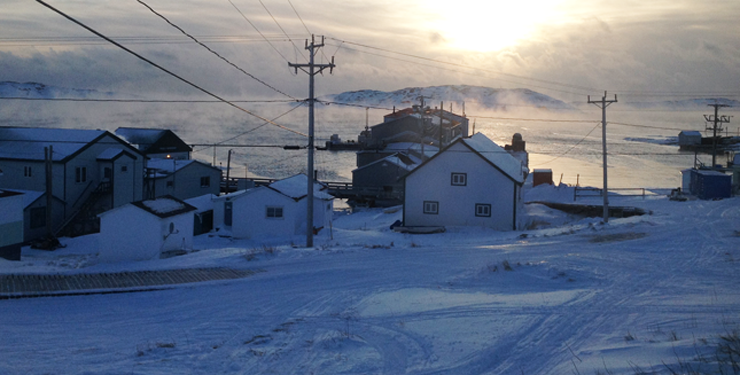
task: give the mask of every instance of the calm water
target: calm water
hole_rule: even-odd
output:
[[[0,109],[0,125],[105,129],[112,131],[121,126],[170,128],[188,143],[214,143],[237,137],[226,143],[236,145],[307,145],[307,138],[263,123],[259,120],[222,104],[151,104],[28,102],[5,101]],[[467,114],[475,124],[475,130],[485,134],[499,145],[510,143],[513,133],[521,133],[530,153],[530,168],[552,168],[554,180],[566,183],[600,187],[602,183],[601,127],[597,125],[601,118],[601,111],[595,107],[576,113],[523,112],[519,113],[486,113],[469,110]],[[608,108],[607,142],[610,187],[650,187],[671,188],[680,186],[680,170],[693,166],[694,154],[679,152],[675,141],[680,130],[704,130],[703,111],[631,111],[616,104]],[[246,175],[282,178],[306,171],[306,150],[293,151],[276,148],[233,146],[231,175],[238,177]],[[344,140],[353,139],[365,128],[366,109],[334,106],[317,106],[315,119],[316,145],[322,145],[335,132]],[[355,162],[355,152],[316,151],[315,164],[321,180],[350,181]],[[300,132],[307,133],[307,107],[297,109],[275,121]],[[249,108],[267,118],[275,118],[291,108],[285,104]],[[207,162],[214,161],[214,147],[195,147],[194,157]],[[370,126],[381,122],[387,110],[370,110],[368,114]],[[217,165],[226,166],[228,147],[216,148],[215,159]],[[591,121],[579,122],[524,121],[511,118],[526,118]],[[710,165],[711,156],[702,155],[699,159]],[[729,124],[729,130],[736,134],[738,125]],[[725,162],[723,155],[717,162]]]

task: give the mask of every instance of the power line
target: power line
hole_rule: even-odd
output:
[[[288,2],[291,7],[309,35],[312,34],[311,32],[306,25],[304,21],[290,0],[288,0]]]
[[[327,38],[340,42],[376,50],[400,55],[441,64],[449,65],[453,66],[479,70],[491,73],[503,75],[515,78],[538,82],[558,86],[584,90],[597,90],[593,88],[569,84],[553,81],[523,76],[516,75],[499,71],[478,68],[463,64],[443,61],[430,58],[407,53],[395,51],[354,42],[333,38]]]
[[[155,63],[139,54],[104,35],[52,6],[41,0],[36,0],[37,2],[74,23],[116,46],[138,58],[143,61],[148,63],[166,73],[200,91],[250,115],[268,122],[280,128],[303,136],[308,136],[305,134],[291,129],[273,122],[272,121],[241,107],[201,87]]]
[[[584,137],[567,150],[561,154],[554,158],[546,162],[540,164],[540,165],[544,165],[554,161],[567,154],[584,141],[600,124],[601,123],[597,123]]]
[[[469,72],[459,70],[435,65],[422,63],[417,61],[408,60],[370,52],[348,47],[344,47],[345,49],[371,55],[416,65],[429,67],[441,70],[459,73],[477,77],[493,78],[488,76],[483,76]],[[584,95],[581,93],[576,93],[569,91],[561,90],[543,86],[527,84],[528,87],[532,87],[574,95]],[[507,82],[519,85],[521,85],[525,83],[499,78],[497,77],[496,79],[503,82]],[[462,66],[466,68],[488,73],[489,72],[484,69],[474,67]],[[489,73],[498,74],[495,72],[491,72]]]
[[[286,62],[291,62],[268,40],[265,36],[249,18],[234,4],[232,0],[227,0],[242,17],[245,20],[260,34],[263,38]]]
[[[104,99],[82,98],[45,98],[23,97],[0,97],[0,100],[40,101],[52,101],[75,102],[111,102],[134,103],[224,103],[220,100],[170,100],[148,99]],[[303,102],[300,100],[231,100],[232,103],[278,103]]]
[[[278,93],[293,99],[297,99],[296,98],[283,92],[271,85],[249,73],[226,58],[200,41],[180,27],[158,12],[142,0],[138,0],[136,1],[145,7],[151,12],[159,17],[167,23],[198,44],[219,58],[244,74]]]
[[[286,31],[285,31],[277,20],[265,5],[262,0],[258,0],[259,2],[278,27],[283,33],[290,41],[294,48],[297,53],[301,55],[304,59],[305,60],[307,60],[305,56],[302,52],[294,42],[288,35]]]
[[[209,146],[202,149],[198,150],[199,151],[227,142],[231,141],[244,135],[252,132],[268,124],[268,122],[264,123],[246,131],[231,137],[225,140],[208,145]],[[301,106],[302,105],[298,105],[291,108],[291,109],[272,119],[272,121],[278,120],[280,118],[288,114]]]

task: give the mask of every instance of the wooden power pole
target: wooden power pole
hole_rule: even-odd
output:
[[[590,96],[588,96],[588,103],[595,105],[602,109],[602,136],[603,170],[603,220],[606,224],[609,218],[608,201],[608,189],[607,166],[607,155],[606,132],[606,108],[611,104],[617,102],[617,97],[615,93],[614,100],[606,100],[606,90],[604,95],[600,101],[591,101]]]
[[[335,66],[333,56],[330,64],[317,64],[314,62],[316,54],[320,48],[324,46],[324,37],[322,36],[320,44],[317,44],[313,35],[310,45],[307,39],[305,49],[309,51],[310,59],[308,64],[297,64],[289,63],[290,67],[295,68],[296,74],[298,69],[300,69],[309,75],[309,109],[308,156],[307,176],[308,180],[307,195],[306,248],[313,247],[313,235],[314,227],[313,223],[314,209],[314,162],[313,158],[314,154],[314,76],[319,73],[328,68],[332,71]]]

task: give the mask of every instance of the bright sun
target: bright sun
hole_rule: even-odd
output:
[[[515,0],[499,1],[459,0],[452,2],[437,0],[423,2],[425,10],[432,13],[432,19],[425,26],[429,29],[437,31],[444,40],[447,47],[482,52],[496,51],[516,44],[520,41],[533,36],[538,26],[546,23],[557,22],[559,15],[556,7],[564,0]]]

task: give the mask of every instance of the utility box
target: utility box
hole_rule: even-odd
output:
[[[534,169],[533,174],[533,187],[543,184],[547,184],[551,185],[553,184],[552,173],[552,169]]]
[[[701,199],[713,199],[730,198],[732,194],[732,180],[731,176],[714,170],[692,170],[691,175],[691,193]]]

